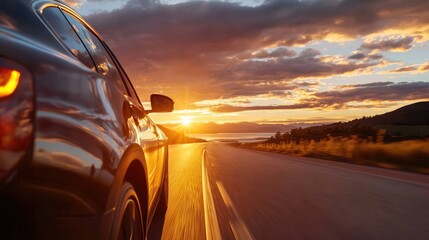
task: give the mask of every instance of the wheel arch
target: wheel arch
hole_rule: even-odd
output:
[[[146,161],[142,148],[137,144],[131,144],[125,151],[119,162],[115,172],[115,178],[112,185],[106,205],[105,212],[105,216],[100,224],[100,228],[102,239],[109,239],[110,232],[105,230],[112,226],[120,192],[121,187],[124,182],[129,182],[134,188],[139,198],[141,204],[142,216],[144,222],[145,228],[147,227],[148,201],[148,177]]]
[[[148,182],[146,171],[139,160],[135,159],[136,160],[133,160],[129,166],[124,179],[121,183],[128,182],[134,187],[134,188],[140,201],[142,213],[142,218],[146,229],[147,226],[148,210],[149,203]],[[141,177],[143,173],[144,175],[144,184],[141,184]]]

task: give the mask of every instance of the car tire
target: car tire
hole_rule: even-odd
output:
[[[130,183],[126,182],[122,186],[120,192],[120,196],[119,196],[112,228],[112,233],[110,239],[115,240],[132,239],[141,240],[145,239],[144,234],[144,228],[141,207],[137,194],[133,186]]]

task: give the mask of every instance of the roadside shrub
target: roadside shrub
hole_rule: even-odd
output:
[[[415,140],[386,143],[380,138],[381,134],[374,138],[362,139],[357,136],[345,137],[330,137],[322,139],[318,141],[313,140],[287,141],[277,143],[273,142],[246,143],[240,146],[252,149],[298,155],[303,156],[352,162],[361,164],[378,165],[393,165],[397,168],[409,169],[424,168],[429,168],[429,140]]]

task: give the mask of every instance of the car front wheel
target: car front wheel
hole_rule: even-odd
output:
[[[113,240],[144,240],[144,228],[142,218],[141,210],[141,206],[139,200],[135,191],[133,187],[130,183],[126,182],[122,185],[119,200],[117,206],[111,238]]]

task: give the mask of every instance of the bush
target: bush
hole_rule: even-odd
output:
[[[381,165],[386,163],[395,165],[398,168],[409,170],[419,168],[429,168],[429,141],[425,140],[414,140],[388,143],[384,143],[379,138],[374,143],[373,139],[363,139],[356,136],[350,137],[332,137],[321,139],[320,141],[310,140],[275,142],[266,141],[268,142],[250,143],[242,144],[241,146],[258,150],[277,152],[288,154],[292,154],[310,157],[315,157],[327,159],[332,159],[356,163],[374,165]]]

